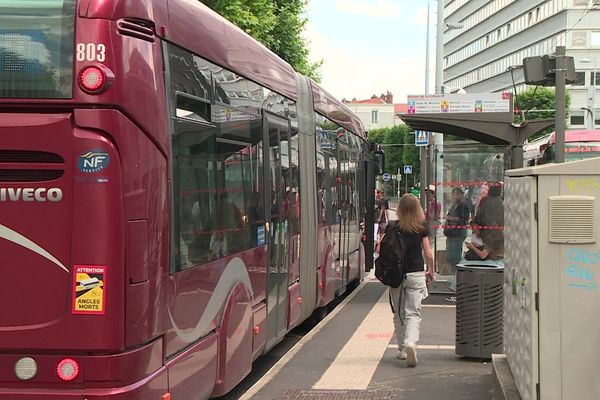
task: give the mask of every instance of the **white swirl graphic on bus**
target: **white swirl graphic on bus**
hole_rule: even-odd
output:
[[[233,258],[229,263],[222,274],[216,287],[205,309],[203,314],[195,327],[191,330],[186,332],[178,327],[172,315],[171,310],[169,310],[169,316],[175,332],[180,339],[187,343],[192,343],[204,336],[209,330],[212,322],[217,315],[228,298],[232,289],[239,283],[243,284],[247,289],[250,295],[253,296],[253,292],[250,278],[245,265],[240,258]]]
[[[23,247],[43,257],[52,262],[60,268],[69,274],[69,270],[57,259],[51,254],[40,246],[26,237],[15,231],[5,226],[0,224],[0,238],[4,239],[11,242]]]

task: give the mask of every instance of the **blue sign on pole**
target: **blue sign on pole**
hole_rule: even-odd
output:
[[[390,176],[392,175],[386,172],[382,176],[383,180],[386,182],[390,181],[392,177]]]
[[[411,165],[404,165],[403,171],[404,169],[404,174],[412,174],[413,172],[413,166]]]
[[[415,145],[418,146],[428,146],[429,142],[430,132],[426,131],[421,131],[417,130],[416,132],[415,130]]]

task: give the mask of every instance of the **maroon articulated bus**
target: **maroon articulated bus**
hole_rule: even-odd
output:
[[[277,344],[285,334],[358,281],[372,255],[362,240],[361,222],[372,227],[373,193],[377,157],[357,117],[314,82],[300,75],[270,51],[201,4],[192,0],[0,0],[0,251],[2,255],[0,289],[0,400],[203,399],[226,394],[250,372],[254,360]]]

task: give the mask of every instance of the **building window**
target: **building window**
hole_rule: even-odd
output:
[[[511,25],[509,22],[506,26],[506,32],[507,36],[509,36],[511,31]]]
[[[600,31],[592,31],[591,34],[591,43],[590,43],[592,47],[600,47]]]
[[[585,84],[585,74],[587,74],[583,71],[577,71],[576,73],[575,80],[573,84],[573,86],[584,86]]]
[[[372,110],[371,115],[371,123],[378,123],[378,111],[376,110]]]
[[[489,46],[490,40],[490,36],[488,35],[486,35],[486,39],[485,40],[486,46]]]
[[[573,126],[581,125],[585,125],[585,118],[583,113],[572,113],[570,119],[570,125]]]
[[[593,72],[592,71],[591,76],[590,83],[591,85],[600,86],[600,74]],[[595,83],[594,80],[594,75],[595,77]]]
[[[586,46],[587,39],[586,35],[587,36],[585,31],[580,31],[576,32],[572,32],[572,45],[573,47],[582,48]],[[600,45],[600,37],[596,38],[599,42]]]
[[[576,6],[588,6],[588,0],[574,0],[573,5]]]
[[[531,24],[533,20],[533,12],[529,12],[528,15],[528,23]]]

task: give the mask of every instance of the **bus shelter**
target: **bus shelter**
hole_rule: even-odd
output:
[[[435,291],[454,291],[456,265],[467,257],[502,258],[504,241],[503,178],[505,170],[523,167],[523,145],[528,138],[554,124],[554,119],[529,121],[519,124],[514,123],[512,96],[508,93],[464,94],[408,96],[408,113],[397,115],[416,131],[438,132],[429,136],[434,139],[421,150],[421,200],[427,215],[430,231],[430,241],[434,249],[436,269],[440,276]]]
[[[503,245],[503,212],[502,208],[504,171],[510,168],[510,147],[506,145],[488,145],[470,140],[447,141],[442,145],[431,145],[431,159],[430,163],[431,179],[426,192],[425,207],[428,217],[432,216],[430,222],[430,242],[434,249],[436,269],[441,276],[449,279],[441,279],[442,285],[452,283],[451,279],[456,268],[456,264],[464,258],[464,254],[469,250],[465,244],[475,241],[473,235],[494,242],[495,252],[491,257],[501,257]],[[448,217],[459,217],[459,220],[452,220]]]

